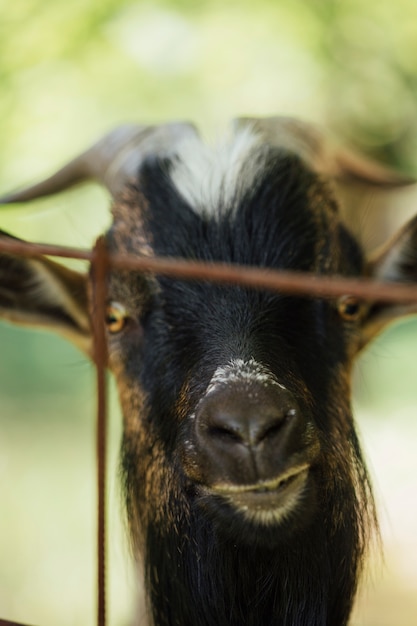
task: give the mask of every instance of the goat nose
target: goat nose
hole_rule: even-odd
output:
[[[235,446],[244,446],[254,449],[262,443],[268,446],[268,442],[283,437],[287,425],[294,421],[299,411],[296,401],[290,392],[274,384],[269,390],[262,389],[242,392],[240,388],[227,387],[211,393],[201,401],[196,414],[197,434],[200,441],[211,448],[231,448]]]
[[[203,469],[207,482],[224,481],[237,484],[249,484],[262,480],[268,480],[277,476],[293,453],[300,448],[304,422],[296,400],[290,392],[276,384],[266,386],[230,384],[210,392],[200,401],[195,416],[195,441],[200,465]]]

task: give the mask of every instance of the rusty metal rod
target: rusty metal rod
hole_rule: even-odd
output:
[[[343,295],[351,295],[367,300],[394,302],[417,302],[417,285],[403,283],[385,282],[368,279],[360,279],[335,276],[322,276],[312,273],[289,271],[221,263],[210,263],[184,260],[180,259],[158,257],[139,259],[130,256],[112,255],[110,261],[112,268],[156,273],[162,275],[189,280],[201,280],[231,285],[236,285],[273,291],[282,291],[286,293],[301,294],[317,297],[335,297]]]
[[[28,624],[22,624],[19,622],[12,622],[6,619],[0,619],[0,626],[28,626]]]
[[[108,253],[108,265],[115,269],[157,273],[158,274],[188,280],[203,280],[226,284],[231,284],[275,291],[297,294],[306,294],[317,297],[335,297],[347,294],[368,300],[391,302],[417,302],[417,285],[402,283],[375,281],[371,279],[321,276],[309,273],[294,272],[218,263],[210,263],[165,257],[139,257]],[[44,244],[33,244],[0,237],[0,251],[31,257],[45,255],[91,261],[94,253],[90,250]]]
[[[42,255],[46,255],[67,258],[69,258],[92,261],[94,254],[92,249],[83,249],[72,247],[39,243],[28,242],[12,238],[4,237],[0,236],[0,250],[9,253],[27,257],[37,257]]]
[[[94,357],[97,375],[97,411],[96,434],[97,458],[97,495],[98,499],[97,514],[97,626],[105,626],[106,622],[106,497],[107,423],[107,399],[106,378],[107,348],[104,323],[106,306],[106,277],[108,270],[108,256],[104,237],[99,237],[93,251],[92,266],[94,307],[96,313],[93,317]]]

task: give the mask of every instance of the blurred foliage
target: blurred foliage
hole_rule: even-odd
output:
[[[0,0],[0,110],[2,185],[21,183],[23,176],[35,176],[111,125],[127,118],[142,121],[190,117],[212,128],[237,113],[292,113],[320,121],[377,155],[410,171],[416,171],[417,6],[414,0],[371,0],[366,3],[353,0],[295,0],[291,3],[273,0],[246,1],[181,1],[133,2],[125,0],[88,1]]]
[[[413,0],[379,0],[364,4],[353,0],[294,0],[290,3],[276,0],[212,2],[110,0],[66,3],[60,0],[0,0],[0,190],[8,190],[43,176],[116,124],[127,121],[149,122],[187,118],[200,123],[207,134],[214,134],[234,115],[293,114],[321,123],[363,150],[407,172],[417,172],[416,84],[417,6]],[[1,226],[29,239],[88,246],[109,220],[103,193],[93,187],[36,203],[37,208],[2,209]]]
[[[213,135],[235,115],[291,114],[318,121],[363,150],[407,172],[417,174],[417,5],[415,0],[257,0],[159,0],[153,1],[109,0],[0,0],[0,191],[6,191],[47,174],[109,128],[126,120],[141,123],[188,118],[202,125],[206,134]],[[0,616],[47,626],[93,623],[94,449],[92,415],[94,404],[94,377],[92,367],[75,350],[54,336],[0,325],[0,483],[2,502],[0,521]],[[1,208],[0,227],[31,240],[88,246],[108,222],[107,198],[102,190],[83,188],[25,207]],[[410,374],[415,368],[415,351],[408,351],[416,323],[396,327],[362,358],[355,385],[362,405],[377,407],[385,417],[399,399],[410,406],[417,401]],[[122,624],[126,617],[127,566],[111,563],[111,623]],[[113,469],[120,426],[112,421]],[[112,511],[119,511],[112,486]],[[121,549],[116,557],[124,564],[126,556]],[[392,361],[399,376],[393,376]]]

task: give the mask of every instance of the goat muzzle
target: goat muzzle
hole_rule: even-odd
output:
[[[319,449],[318,439],[314,427],[294,395],[272,378],[263,381],[249,380],[236,381],[212,386],[200,401],[194,414],[193,433],[185,452],[185,468],[191,468],[190,476],[201,494],[225,501],[234,508],[277,522],[281,512],[294,508],[307,486],[310,468],[317,458]]]

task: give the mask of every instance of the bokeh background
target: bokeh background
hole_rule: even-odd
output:
[[[114,125],[128,121],[144,123],[178,119],[195,120],[208,138],[216,136],[235,115],[291,114],[318,122],[349,144],[403,172],[417,176],[417,5],[415,0],[259,0],[221,1],[157,0],[151,1],[103,0],[0,0],[0,193],[45,176]],[[79,352],[57,337],[0,324],[0,617],[41,626],[77,626],[95,623],[95,517],[94,370]],[[412,319],[393,326],[362,356],[355,371],[354,400],[356,416],[376,488],[384,545],[383,558],[375,550],[352,623],[358,626],[414,626],[417,622],[417,320]],[[0,228],[30,240],[88,247],[109,222],[108,199],[102,189],[83,187],[27,207],[0,208]],[[116,396],[111,385],[109,492],[109,626],[130,625],[135,585],[123,531],[117,477],[117,449],[120,436],[120,421]],[[381,198],[374,194],[357,196],[357,224],[367,246],[375,245],[417,209],[416,192],[411,189]]]

